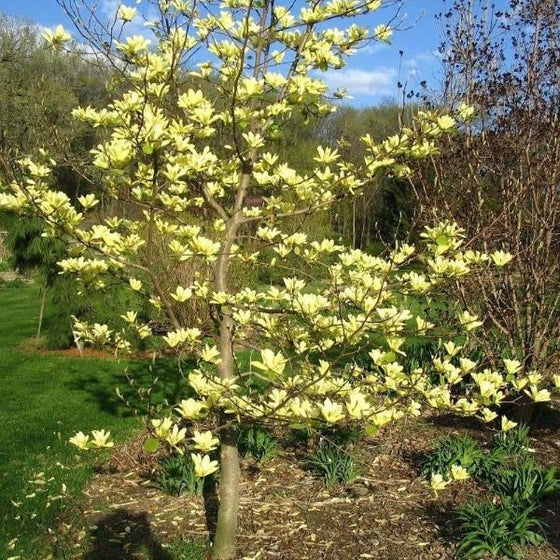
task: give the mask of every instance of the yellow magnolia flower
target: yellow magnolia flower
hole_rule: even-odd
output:
[[[517,423],[509,420],[506,416],[502,415],[501,420],[501,430],[504,432],[508,431],[512,429],[517,426]]]
[[[152,334],[152,332],[149,326],[145,325],[139,325],[141,326],[137,326],[137,331],[138,335],[141,339],[145,339],[146,338]]]
[[[520,371],[522,364],[517,360],[505,359],[503,360],[506,371],[508,374],[513,375],[518,372]]]
[[[343,407],[339,403],[331,401],[329,398],[326,398],[323,403],[319,407],[321,413],[326,422],[333,424],[345,417],[344,416]]]
[[[449,485],[450,481],[444,479],[442,474],[437,473],[432,473],[430,481],[430,486],[434,492],[437,497],[437,491],[443,489]]]
[[[243,132],[242,136],[246,142],[248,149],[252,150],[257,149],[264,146],[264,138],[260,134],[256,134],[252,132],[244,133]]]
[[[293,414],[297,417],[304,418],[310,418],[313,414],[313,407],[309,400],[298,397],[296,397],[289,402],[289,407]]]
[[[172,298],[176,300],[177,302],[182,303],[188,300],[192,297],[193,293],[192,288],[186,288],[186,289],[181,286],[177,286],[175,293],[170,294]]]
[[[171,446],[175,447],[182,441],[186,438],[186,428],[179,429],[177,425],[174,424],[170,430],[165,434],[164,438]]]
[[[251,321],[252,315],[251,311],[247,310],[238,310],[233,313],[233,317],[234,319],[239,325],[244,326],[248,325]]]
[[[194,252],[206,256],[209,260],[213,260],[218,253],[221,247],[221,243],[212,241],[212,240],[202,236],[199,236],[194,238],[189,242]],[[192,256],[187,253],[181,257],[182,260],[186,260]]]
[[[135,35],[137,36],[127,37],[126,43],[116,42],[116,48],[125,54],[131,57],[134,57],[141,52],[146,50],[152,42],[141,35]]]
[[[323,148],[322,146],[318,146],[317,150],[318,154],[314,159],[315,162],[328,164],[335,162],[339,157],[338,151],[336,149],[334,150],[329,147]]]
[[[461,119],[466,120],[473,116],[475,112],[475,108],[466,104],[466,103],[462,102],[459,106],[458,109],[459,115]]]
[[[466,469],[460,465],[452,465],[451,468],[451,475],[452,479],[458,481],[465,480],[471,477],[470,476],[470,475],[467,469]]]
[[[528,384],[529,380],[526,378],[522,378],[520,379],[515,379],[511,381],[512,386],[518,391],[520,391]]]
[[[93,447],[102,448],[111,448],[114,446],[114,442],[110,440],[110,432],[106,432],[102,429],[103,430],[92,430],[92,436],[93,438],[91,443]]]
[[[269,349],[265,349],[261,351],[261,361],[252,361],[251,364],[255,367],[264,371],[269,371],[278,375],[280,375],[283,373],[287,361],[284,357],[281,352],[275,353]]]
[[[457,355],[463,347],[456,345],[453,341],[449,341],[443,344],[443,345],[449,357],[453,357]]]
[[[464,326],[467,331],[470,331],[475,329],[483,324],[482,321],[478,320],[477,316],[472,314],[468,311],[463,311],[458,315],[459,321],[463,327]]]
[[[201,417],[203,414],[203,412],[206,408],[206,402],[196,400],[192,398],[181,401],[175,409],[184,419],[195,419]]]
[[[69,442],[76,447],[81,450],[85,450],[89,449],[89,441],[90,437],[82,432],[80,431],[70,438],[69,437]]]
[[[482,418],[484,422],[488,423],[492,421],[496,418],[497,418],[498,414],[490,409],[486,408],[482,408]]]
[[[550,392],[546,389],[539,390],[537,386],[531,385],[529,389],[524,391],[534,402],[546,402],[551,400]]]
[[[120,316],[126,322],[132,324],[136,322],[137,316],[137,312],[133,311],[127,311],[126,314]]]
[[[369,402],[367,402],[365,395],[358,390],[354,390],[349,394],[348,399],[345,404],[348,412],[349,416],[353,418],[359,419],[364,417],[371,413],[371,406]]]
[[[447,115],[443,115],[437,119],[437,124],[440,129],[446,131],[454,127],[456,123],[456,122],[451,116]]]
[[[93,164],[101,169],[108,169],[112,168],[119,169],[124,169],[131,161],[133,154],[133,145],[129,140],[125,139],[116,138],[103,145],[99,145],[98,148],[92,151],[95,156]]]
[[[467,373],[471,371],[475,368],[477,364],[478,363],[467,358],[461,357],[459,360],[460,368],[463,373]]]
[[[89,194],[82,196],[78,197],[78,202],[87,210],[91,209],[99,203],[99,201],[95,196],[94,194]]]
[[[162,337],[171,348],[176,347],[186,342],[193,343],[200,338],[202,333],[199,328],[194,327],[192,328],[186,328],[188,329],[181,328],[175,331],[171,331]]]
[[[133,7],[129,7],[125,5],[121,5],[118,10],[117,14],[120,19],[124,22],[129,22],[133,20],[137,14],[137,10]]]
[[[203,478],[217,471],[219,467],[217,461],[211,460],[209,455],[191,454],[191,456],[194,466],[195,478]]]
[[[560,374],[557,374],[553,376],[553,380],[556,388],[560,389]]]
[[[379,9],[382,5],[382,0],[369,0],[366,4],[367,9],[370,11],[375,11]]]
[[[142,283],[141,281],[134,278],[130,278],[129,283],[132,290],[137,291],[141,290],[142,288]]]
[[[58,49],[65,43],[71,40],[71,35],[64,29],[62,25],[58,25],[54,30],[45,29],[42,35],[43,39],[54,49]]]
[[[96,342],[102,344],[109,342],[111,335],[113,331],[110,330],[107,325],[102,325],[96,322],[91,329],[91,339]]]
[[[488,398],[495,394],[497,390],[497,387],[491,381],[485,380],[483,380],[479,382],[479,388],[481,396],[485,398]]]
[[[173,421],[171,417],[167,417],[162,420],[160,419],[152,419],[151,423],[154,428],[156,435],[161,438],[164,439],[170,431],[173,425]]]
[[[490,256],[495,265],[501,267],[507,264],[513,259],[513,255],[509,253],[500,250],[492,253]]]
[[[200,354],[201,359],[206,362],[216,364],[220,363],[221,359],[219,349],[214,345],[211,346],[206,344]]]
[[[477,411],[480,406],[475,402],[464,398],[460,398],[455,404],[454,409],[464,414],[469,415]]]
[[[388,25],[382,24],[377,26],[376,26],[373,32],[374,37],[378,40],[389,44],[393,33],[392,29]]]
[[[219,443],[219,439],[213,436],[211,431],[200,432],[195,430],[192,438],[197,449],[204,452],[209,452],[214,450],[218,447]]]

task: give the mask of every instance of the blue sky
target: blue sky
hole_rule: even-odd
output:
[[[389,98],[395,98],[397,94],[397,84],[399,80],[407,83],[409,88],[418,89],[420,80],[426,80],[434,87],[438,87],[439,63],[436,53],[440,38],[434,17],[442,8],[444,0],[407,0],[400,14],[401,28],[409,28],[395,33],[391,46],[371,44],[350,59],[347,66],[343,70],[330,72],[322,76],[334,90],[338,87],[346,88],[353,97],[352,104],[363,105],[372,105]],[[0,10],[8,14],[27,18],[43,26],[52,26],[61,23],[71,30],[71,24],[55,0],[0,0]],[[373,26],[384,21],[393,12],[381,11],[373,15],[363,22]],[[118,0],[101,0],[101,5],[119,4]],[[125,4],[134,5],[135,0],[128,0]],[[403,50],[402,62],[398,53]]]

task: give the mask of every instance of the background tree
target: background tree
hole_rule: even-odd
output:
[[[499,10],[486,1],[458,0],[439,17],[445,32],[441,50],[446,78],[442,103],[451,108],[463,100],[476,107],[477,120],[448,140],[440,155],[432,159],[433,166],[422,167],[416,190],[424,219],[429,222],[445,218],[455,220],[465,227],[469,237],[487,247],[504,244],[513,252],[514,258],[505,276],[485,276],[463,285],[464,302],[485,318],[490,327],[480,342],[496,362],[504,355],[523,359],[523,368],[549,374],[556,371],[559,363],[560,315],[560,114],[558,110],[560,99],[560,5],[552,0],[512,0]]]
[[[81,185],[84,180],[64,163],[67,158],[75,169],[96,140],[92,132],[71,119],[71,110],[78,104],[92,104],[101,108],[108,98],[106,85],[111,75],[108,69],[84,57],[84,52],[56,52],[46,47],[40,36],[41,31],[35,24],[0,14],[0,84],[2,88],[0,99],[0,150],[5,172],[13,167],[16,160],[41,148],[47,147],[52,155],[57,157],[60,183],[71,196],[88,193],[87,187]]]
[[[92,192],[100,192],[99,175],[93,167],[84,164],[97,140],[97,132],[72,118],[71,110],[79,104],[103,107],[111,97],[111,82],[114,70],[104,60],[95,57],[80,45],[75,45],[72,51],[53,51],[41,37],[42,30],[34,23],[0,14],[0,166],[0,177],[7,182],[20,178],[17,160],[45,148],[58,162],[53,170],[58,186],[73,200]],[[87,301],[77,295],[73,282],[59,275],[58,261],[64,256],[65,246],[55,240],[43,237],[44,225],[40,219],[23,220],[9,212],[0,214],[0,229],[5,231],[3,240],[7,254],[7,260],[16,270],[30,276],[35,274],[42,286],[37,341],[49,348],[66,348],[73,344],[71,314],[84,318],[91,316],[92,307],[116,311],[110,302],[123,296],[113,293]],[[50,310],[42,339],[41,335],[45,304]],[[107,200],[102,196],[100,206],[103,214]]]
[[[378,252],[383,250],[385,244],[391,244],[395,238],[403,239],[407,237],[412,227],[413,210],[412,206],[413,194],[408,181],[397,177],[381,176],[358,196],[349,201],[342,201],[330,210],[332,231],[339,234],[345,242],[357,248],[366,248]],[[405,111],[394,103],[388,102],[377,107],[365,108],[342,107],[319,124],[315,133],[317,139],[320,144],[337,148],[345,160],[358,164],[366,156],[366,149],[361,139],[368,134],[377,142],[398,133],[402,126],[410,126],[412,111]]]

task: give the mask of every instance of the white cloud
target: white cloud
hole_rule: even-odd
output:
[[[350,95],[387,95],[393,93],[396,85],[397,70],[387,67],[380,67],[370,71],[353,69],[334,70],[330,70],[324,73],[321,77],[331,90],[346,89]]]
[[[361,55],[362,53],[369,54],[376,54],[381,51],[389,49],[391,47],[385,43],[379,42],[371,42],[362,47],[360,47],[359,52]]]
[[[424,66],[433,64],[437,59],[436,55],[437,51],[431,51],[429,52],[421,53],[417,54],[413,57],[405,61],[406,66],[417,70],[420,66]]]

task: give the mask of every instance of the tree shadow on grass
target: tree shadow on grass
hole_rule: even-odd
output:
[[[162,359],[155,362],[148,360],[142,362],[138,361],[120,364],[110,363],[110,365],[100,362],[98,372],[95,371],[96,362],[89,362],[91,369],[85,374],[83,367],[77,369],[76,374],[68,384],[68,389],[88,394],[85,400],[94,403],[104,412],[119,417],[126,417],[131,416],[135,413],[146,413],[149,404],[156,405],[165,403],[176,404],[179,400],[193,396],[193,391],[189,388],[175,359]],[[188,372],[194,365],[190,363],[182,364],[182,372]],[[116,393],[117,386],[121,395],[122,399]]]
[[[146,513],[136,513],[123,509],[119,509],[108,515],[103,517],[98,520],[92,535],[92,549],[84,556],[84,560],[173,560],[172,556],[164,549],[154,536]]]

